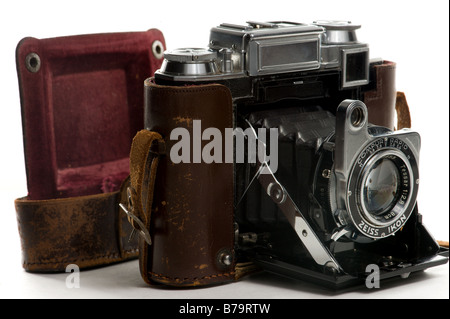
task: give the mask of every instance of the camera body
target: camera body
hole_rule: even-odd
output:
[[[158,260],[175,260],[181,253],[168,252],[170,235],[176,233],[184,241],[189,241],[192,236],[185,233],[194,211],[200,216],[196,228],[216,229],[207,236],[217,247],[207,253],[202,245],[194,266],[204,257],[205,263],[220,272],[223,277],[236,273],[239,266],[252,262],[267,270],[296,278],[308,279],[332,287],[341,287],[358,282],[367,276],[366,267],[372,263],[381,268],[382,278],[405,274],[447,262],[447,258],[439,256],[440,248],[423,226],[416,202],[419,180],[420,135],[408,129],[393,131],[395,91],[393,82],[384,82],[377,68],[385,66],[392,73],[392,64],[381,60],[370,60],[368,45],[357,40],[356,31],[360,26],[348,22],[318,21],[311,24],[284,22],[249,22],[245,25],[222,24],[212,29],[208,48],[186,48],[165,52],[163,64],[152,79],[146,80],[145,103],[145,128],[160,132],[166,142],[167,165],[163,162],[156,181],[155,205],[149,230],[153,237],[153,244],[145,247],[144,259],[153,260],[143,271],[153,281],[168,282],[153,274],[165,272],[167,265],[158,264]],[[219,129],[209,131],[209,139],[199,133],[202,142],[197,146],[202,155],[212,155],[206,163],[196,156],[196,135],[199,118],[220,124]],[[188,163],[182,164],[182,155],[175,161],[167,158],[186,149],[178,146],[174,152],[176,137],[182,137],[185,131],[193,133],[193,151],[187,155]],[[190,195],[195,170],[200,171],[195,187],[211,190],[207,196]],[[204,144],[224,132],[232,146]],[[196,274],[195,279],[175,280],[176,285],[204,284]],[[219,87],[227,91],[225,97],[210,91]],[[173,134],[177,124],[184,125],[183,131]],[[226,166],[229,173],[213,175]],[[169,208],[179,198],[185,198],[184,202]],[[219,244],[221,236],[227,236],[227,244]],[[225,117],[232,132],[228,131],[222,121]],[[193,88],[197,90],[194,99],[188,91]],[[187,98],[178,98],[182,93],[190,94]],[[223,217],[232,214],[231,222]],[[225,164],[230,152],[232,160]],[[270,141],[262,138],[271,135]]]
[[[165,52],[163,64],[155,74],[156,82],[161,83],[221,83],[230,88],[234,102],[250,99],[254,103],[274,101],[288,97],[307,98],[316,95],[324,95],[323,90],[353,88],[357,91],[360,87],[369,84],[369,49],[367,44],[358,42],[355,33],[360,26],[349,22],[321,21],[310,24],[283,22],[264,23],[260,22],[250,22],[246,25],[223,24],[211,30],[208,48],[184,48]],[[323,86],[318,86],[314,80],[318,75]],[[328,94],[335,95],[335,91]]]

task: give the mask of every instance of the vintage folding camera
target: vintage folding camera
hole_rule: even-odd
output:
[[[397,94],[395,90],[395,62],[369,59],[369,46],[357,40],[356,31],[360,26],[347,22],[317,21],[310,24],[283,22],[249,22],[245,25],[222,24],[211,30],[208,48],[188,48],[166,51],[161,69],[145,83],[145,130],[136,136],[131,150],[131,183],[127,211],[142,235],[140,247],[141,273],[146,281],[179,286],[193,286],[233,281],[258,267],[283,275],[313,281],[330,287],[339,288],[364,281],[370,269],[378,269],[381,279],[397,276],[407,277],[410,273],[448,262],[448,256],[423,226],[416,201],[420,181],[419,172],[420,137],[418,133],[394,123]]]

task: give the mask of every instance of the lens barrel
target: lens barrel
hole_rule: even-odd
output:
[[[325,214],[332,215],[338,228],[345,227],[352,229],[347,235],[351,240],[365,242],[369,239],[380,239],[394,234],[402,228],[407,221],[415,207],[418,189],[419,177],[417,151],[410,141],[407,134],[397,134],[390,132],[385,132],[377,136],[371,136],[369,141],[355,157],[348,175],[345,180],[346,186],[339,188],[339,177],[335,171],[335,162],[337,147],[330,147],[329,143],[335,145],[335,139],[331,138],[322,146],[319,153],[313,186],[314,195]],[[330,171],[330,174],[323,175],[323,171]],[[377,131],[376,127],[371,130]]]
[[[387,148],[373,154],[367,161],[361,173],[356,194],[358,205],[358,210],[367,224],[377,227],[383,227],[392,225],[405,214],[411,200],[413,200],[412,196],[414,187],[412,180],[414,173],[410,163],[405,154],[397,149]]]

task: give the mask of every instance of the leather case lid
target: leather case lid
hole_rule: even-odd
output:
[[[45,39],[25,38],[18,44],[16,55],[21,99],[24,143],[29,199],[45,199],[77,196],[116,191],[129,172],[129,163],[128,158],[132,139],[138,130],[143,129],[143,82],[158,69],[162,61],[162,54],[153,54],[152,46],[160,41],[157,53],[162,53],[165,45],[162,33],[158,30],[153,29],[146,32],[135,32],[85,35]]]

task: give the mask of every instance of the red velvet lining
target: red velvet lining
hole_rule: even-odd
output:
[[[17,62],[21,95],[25,153],[29,199],[44,199],[86,195],[117,190],[123,180],[129,173],[128,159],[132,138],[143,126],[143,82],[158,69],[162,61],[155,58],[151,50],[153,41],[158,40],[164,44],[162,33],[155,29],[145,32],[119,33],[77,36],[38,40],[33,38],[26,38],[19,43],[17,50]],[[39,71],[34,73],[26,69],[26,56],[33,52],[39,55],[41,65]]]

